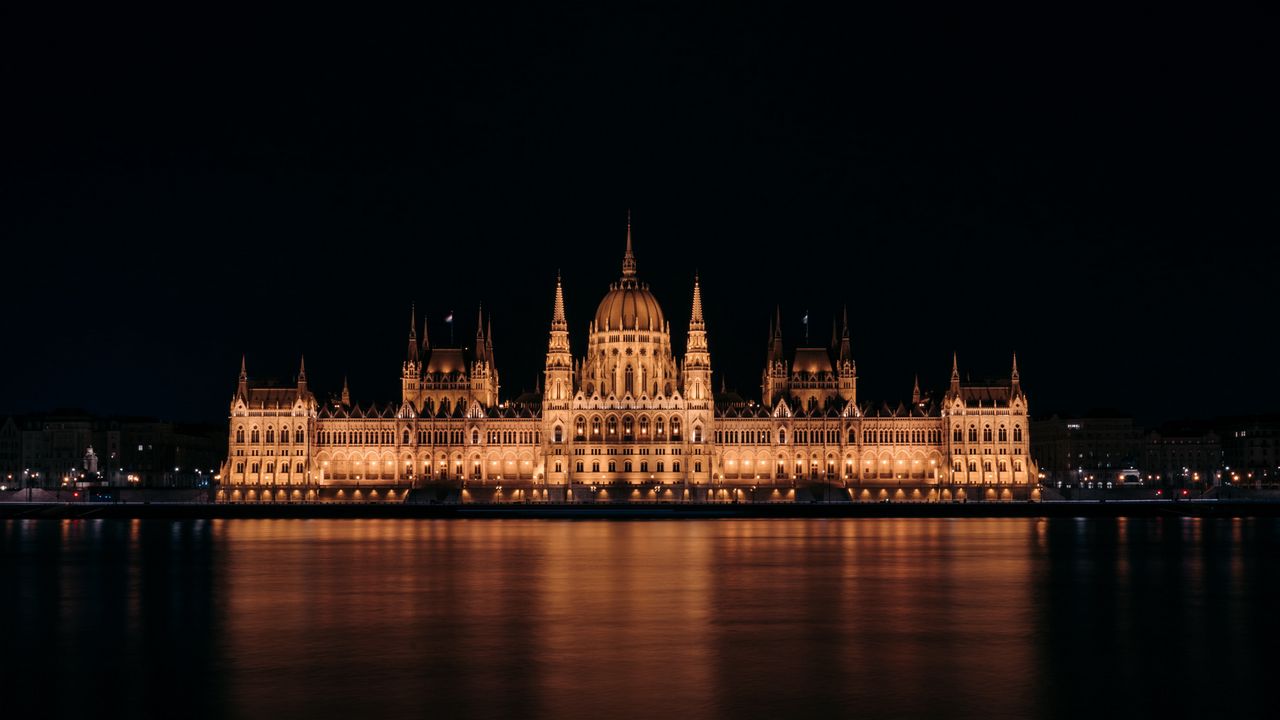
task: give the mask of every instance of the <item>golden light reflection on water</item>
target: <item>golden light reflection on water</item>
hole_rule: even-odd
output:
[[[226,595],[226,648],[243,711],[307,709],[370,715],[425,703],[452,713],[491,716],[710,716],[733,709],[767,713],[834,712],[872,696],[908,714],[936,709],[937,692],[963,695],[970,703],[1017,713],[1034,702],[1025,671],[1036,660],[1026,639],[1032,622],[1030,520],[920,520],[865,521],[550,522],[538,521],[232,521],[215,525]],[[282,689],[301,685],[311,689],[303,699]]]
[[[236,520],[232,521],[9,521],[0,524],[0,604],[13,620],[0,625],[0,646],[24,662],[8,665],[3,708],[15,717],[119,715],[133,717],[186,717],[676,717],[1089,716],[1106,697],[1108,711],[1127,716],[1261,716],[1271,704],[1268,669],[1280,631],[1270,598],[1280,596],[1280,520],[1211,520],[1165,517],[1127,520],[960,519],[637,521]]]

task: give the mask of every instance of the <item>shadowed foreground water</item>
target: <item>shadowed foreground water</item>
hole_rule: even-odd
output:
[[[0,523],[1,705],[7,716],[290,717],[905,717],[1016,717],[1265,715],[1280,631],[1280,520],[1134,520],[918,519],[640,521],[435,520],[7,521]]]

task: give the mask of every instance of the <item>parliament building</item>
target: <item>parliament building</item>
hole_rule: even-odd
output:
[[[362,406],[351,401],[345,382],[341,396],[321,403],[308,387],[304,364],[292,386],[261,386],[249,380],[244,362],[230,406],[229,455],[219,474],[219,502],[639,502],[952,501],[1038,499],[1037,471],[1030,454],[1028,402],[1020,384],[1015,356],[1008,381],[976,385],[962,381],[954,355],[949,388],[940,400],[922,395],[917,384],[910,404],[878,405],[859,401],[847,318],[831,346],[785,349],[779,316],[771,330],[759,402],[713,391],[701,291],[695,277],[683,357],[678,358],[661,305],[638,275],[629,224],[621,275],[600,302],[587,330],[587,355],[572,356],[563,287],[556,279],[541,392],[503,400],[490,330],[480,318],[472,348],[434,347],[411,318],[399,403]]]

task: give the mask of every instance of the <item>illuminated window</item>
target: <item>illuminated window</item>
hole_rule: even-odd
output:
[[[1008,439],[1008,434],[1007,429],[1004,425],[1000,425],[998,429],[997,437],[1000,442],[1006,442]]]
[[[236,442],[241,443],[245,442],[245,435],[243,426],[239,426],[236,431]]]
[[[955,425],[953,433],[953,442],[960,442],[963,440],[963,436],[962,429],[960,425]]]
[[[983,429],[983,442],[992,442],[992,429],[989,425],[985,425]]]
[[[553,443],[562,443],[562,429],[559,425],[555,425],[553,433]]]
[[[976,442],[978,438],[976,425],[971,425],[968,434],[968,438],[970,442]]]
[[[1018,425],[1015,425],[1013,434],[1014,442],[1021,442],[1023,438],[1022,428]]]
[[[254,427],[251,431],[251,442],[256,443],[260,442],[260,436],[258,428]],[[139,450],[141,450],[141,446],[139,446]]]

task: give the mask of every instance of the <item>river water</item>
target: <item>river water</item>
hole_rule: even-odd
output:
[[[1263,716],[1272,713],[1280,625],[1280,521],[1273,519],[919,519],[638,521],[406,520],[0,521],[0,706],[5,717],[154,717],[321,718],[408,717],[542,718],[899,717]]]

